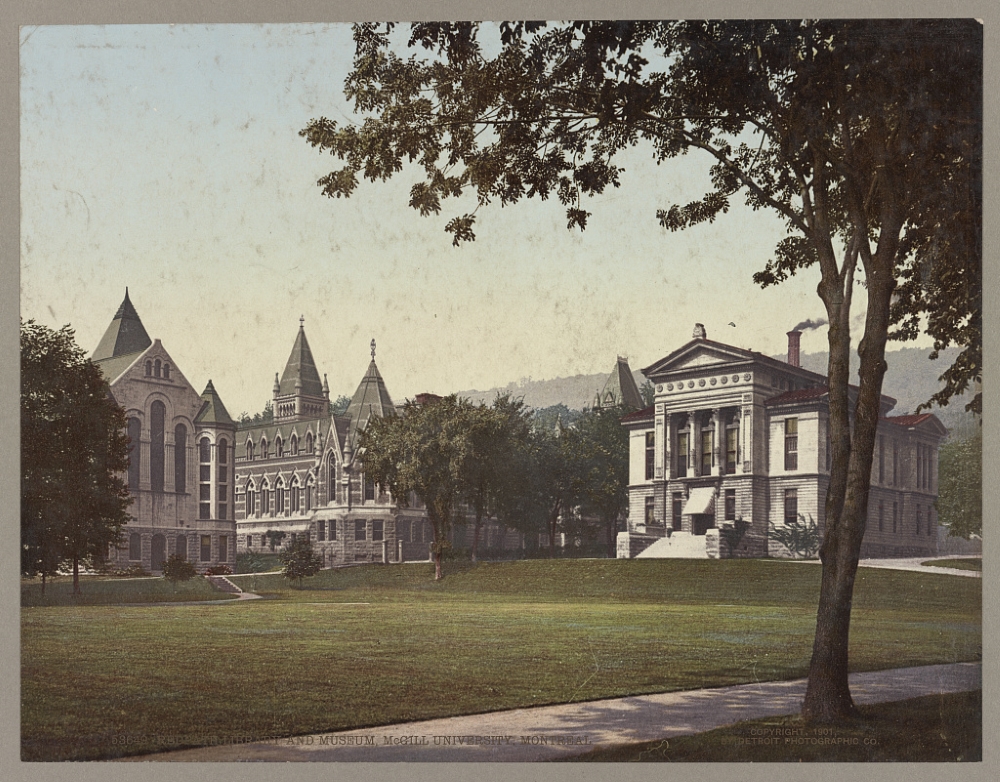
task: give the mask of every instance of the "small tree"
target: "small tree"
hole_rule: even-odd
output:
[[[196,575],[196,569],[193,563],[178,554],[171,554],[163,564],[162,573],[164,577],[174,585],[175,589],[178,582],[183,581],[188,581]]]
[[[798,518],[779,526],[770,523],[770,537],[785,546],[794,559],[809,559],[818,556],[820,544],[820,534],[818,525],[810,513],[808,522],[803,514],[799,514]]]
[[[313,576],[321,570],[323,565],[323,559],[313,551],[312,544],[308,537],[303,536],[297,538],[287,549],[279,555],[279,560],[284,567],[282,573],[285,578],[298,581],[301,590],[303,578]]]
[[[720,530],[720,535],[726,542],[730,557],[734,557],[736,550],[750,524],[741,517],[737,517],[734,522],[724,522]]]

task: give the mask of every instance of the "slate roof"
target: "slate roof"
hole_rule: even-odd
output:
[[[131,302],[126,288],[125,297],[91,358],[95,363],[142,352],[150,346],[152,342]],[[127,365],[113,375],[109,369],[101,368],[108,377],[118,377]]]
[[[235,426],[235,422],[228,413],[211,380],[209,380],[207,385],[201,396],[203,403],[202,407],[195,419],[195,423],[219,424]]]
[[[349,433],[350,443],[356,447],[358,430],[363,429],[372,415],[384,416],[396,414],[396,410],[373,358],[352,399],[345,414],[350,418]]]
[[[99,367],[109,384],[114,382],[118,378],[146,351],[144,350],[135,352],[102,360],[92,360],[95,365]]]
[[[621,419],[622,423],[629,423],[640,422],[653,419],[654,410],[654,406],[650,406],[626,415]]]
[[[811,388],[799,389],[791,391],[787,391],[776,396],[766,399],[763,403],[767,406],[809,401],[820,398],[827,395],[829,390],[827,386],[818,386]]]
[[[621,404],[631,408],[638,409],[643,407],[643,401],[637,385],[626,358],[619,356],[615,366],[595,402],[599,406],[610,406]]]
[[[296,382],[301,381],[301,395],[323,397],[323,384],[321,380],[309,345],[305,335],[303,322],[297,335],[290,355],[280,379],[279,388],[279,395],[289,395],[297,393]]]

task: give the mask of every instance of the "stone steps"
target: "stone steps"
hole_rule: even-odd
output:
[[[214,586],[221,591],[229,593],[242,594],[243,590],[224,576],[216,575],[206,575],[205,578]]]
[[[638,554],[635,558],[674,558],[697,559],[708,559],[709,557],[706,546],[706,537],[701,535],[694,535],[684,532],[674,532],[669,538],[665,537],[658,540]]]

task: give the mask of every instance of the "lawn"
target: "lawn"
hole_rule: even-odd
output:
[[[938,695],[860,707],[860,718],[851,724],[834,728],[806,726],[796,715],[748,721],[699,734],[617,747],[601,748],[580,756],[559,760],[602,762],[876,762],[892,761],[921,762],[982,761],[982,690],[964,693]]]
[[[982,572],[982,557],[976,557],[974,558],[940,559],[923,562],[922,565],[927,566],[941,567]]]
[[[297,591],[279,575],[234,576],[231,580],[270,599],[231,604],[142,607],[39,607],[22,610],[22,757],[37,760],[108,758],[250,736],[285,736],[527,706],[805,676],[812,642],[820,568],[779,561],[562,560],[478,564],[447,563],[447,578],[435,584],[429,563],[323,571]],[[851,636],[853,671],[981,659],[981,582],[892,570],[862,569],[858,575]]]
[[[108,578],[93,576],[82,576],[80,580],[81,594],[72,595],[72,578],[67,577],[48,582],[43,594],[40,581],[21,581],[21,603],[22,607],[37,606],[80,606],[203,601],[235,598],[234,594],[221,592],[200,576],[175,585],[163,578]]]

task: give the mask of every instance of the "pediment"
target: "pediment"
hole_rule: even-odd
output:
[[[753,358],[751,351],[701,339],[690,342],[642,371],[648,377],[652,377],[678,371],[705,367],[744,363]]]

